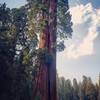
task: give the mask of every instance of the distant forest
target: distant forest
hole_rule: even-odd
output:
[[[100,100],[100,77],[99,75],[99,79],[97,83],[92,82],[91,78],[89,77],[83,76],[83,78],[82,82],[77,82],[76,78],[75,80],[74,78],[72,83],[70,79],[67,79],[67,80],[63,77],[57,78],[57,86],[58,100]]]

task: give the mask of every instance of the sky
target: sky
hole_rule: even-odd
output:
[[[70,12],[72,16],[73,28],[72,38],[65,42],[66,48],[63,52],[57,54],[57,67],[58,73],[60,76],[64,76],[65,78],[69,78],[72,80],[73,78],[77,78],[78,81],[80,81],[82,80],[82,76],[85,75],[92,78],[92,80],[96,82],[98,78],[100,71],[100,35],[100,0],[70,0],[69,5],[70,3]]]
[[[66,48],[63,52],[57,53],[57,71],[59,75],[60,76],[64,76],[67,80],[68,78],[72,80],[74,78],[75,78],[79,81],[83,80],[82,79],[82,76],[85,75],[91,77],[93,81],[97,81],[98,77],[99,77],[100,69],[100,32],[100,0],[69,0],[70,8],[70,12],[72,16],[73,28],[72,39],[66,40],[65,42]],[[8,7],[12,8],[17,7],[17,8],[25,4],[26,3],[25,0],[0,0],[0,3],[6,2]]]
[[[26,4],[26,0],[0,0],[0,3],[4,3],[4,1],[7,5],[7,7],[13,8],[17,7],[15,8],[20,8],[18,7],[22,6]]]

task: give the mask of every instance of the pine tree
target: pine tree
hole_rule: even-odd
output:
[[[73,79],[73,100],[79,100],[79,87],[76,79]]]
[[[96,100],[100,100],[100,73],[99,76],[99,80],[98,91],[98,98],[97,96],[98,99]]]
[[[84,100],[84,95],[82,87],[82,83],[80,81],[79,83],[79,98],[80,100]]]
[[[13,40],[14,36],[13,38],[12,27],[12,23],[10,9],[6,7],[6,6],[5,2],[4,4],[0,4],[0,100],[5,100],[7,98],[8,100],[12,100],[12,96],[10,95],[12,95],[11,91],[13,71],[12,72],[13,68],[12,70],[13,61],[14,53],[13,44]]]
[[[86,94],[87,100],[97,100],[96,96],[97,94],[96,89],[91,80],[91,78],[88,78],[86,89]]]
[[[83,76],[82,88],[83,100],[87,100],[86,94],[86,90],[88,79],[86,76]]]
[[[30,48],[30,43],[31,41],[28,34],[27,33],[27,10],[24,5],[23,7],[19,8],[15,8],[11,10],[13,22],[13,26],[15,27],[15,39],[14,37],[15,50],[14,61],[13,65],[15,74],[14,75],[12,88],[14,89],[12,91],[14,96],[14,100],[18,100],[22,99],[26,100],[29,99],[31,100],[32,98],[32,69],[33,71],[32,61],[31,61],[33,56],[31,52],[30,54],[31,49]]]

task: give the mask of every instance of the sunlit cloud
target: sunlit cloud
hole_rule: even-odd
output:
[[[89,16],[90,15],[85,15],[88,14],[89,14],[93,12],[93,8],[91,4],[92,3],[88,3],[88,4],[84,6],[83,4],[80,4],[71,8],[70,7],[70,11],[72,15],[72,21],[74,25],[82,24],[85,20],[86,21]]]
[[[89,21],[89,27],[87,27],[87,23],[86,25],[87,33],[84,34],[86,34],[78,45],[75,42],[70,45],[69,47],[65,49],[63,53],[63,57],[71,59],[76,59],[83,56],[93,55],[95,53],[94,50],[94,41],[97,37],[99,33],[100,34],[97,30],[98,27],[100,27],[100,9],[94,9],[91,3],[87,3],[89,4],[83,5],[81,4],[71,8],[70,10],[72,15],[72,19],[74,26],[80,25],[86,23],[88,21]]]

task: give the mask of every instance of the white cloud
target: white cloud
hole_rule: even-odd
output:
[[[63,54],[62,57],[67,58],[74,58],[74,59],[78,58],[82,56],[85,56],[94,54],[94,41],[98,35],[99,34],[100,34],[97,30],[98,27],[100,27],[100,9],[94,9],[92,5],[90,4],[92,3],[87,3],[89,4],[83,5],[81,4],[71,8],[70,10],[72,15],[72,19],[74,26],[80,25],[85,23],[86,22],[90,19],[91,19],[90,21],[90,25],[88,28],[86,25],[86,27],[88,31],[88,32],[81,42],[77,47],[77,44],[75,42],[70,45],[69,47],[64,50],[62,54]]]
[[[74,7],[73,6],[70,10],[71,15],[72,13],[72,20],[73,24],[78,24],[82,23],[83,19],[82,21],[83,17],[83,7],[84,9],[83,5],[78,5]]]
[[[70,8],[70,12],[72,15],[72,21],[74,25],[77,25],[82,23],[90,16],[84,16],[87,14],[92,12],[93,11],[93,7],[92,7],[91,3],[88,3],[88,4],[84,6],[83,4],[78,5],[74,7]]]

